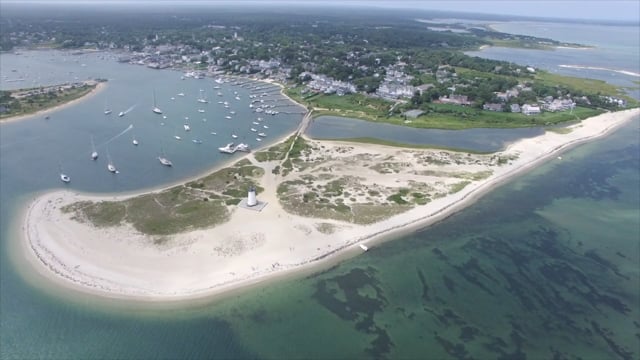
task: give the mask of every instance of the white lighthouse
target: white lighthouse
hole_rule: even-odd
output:
[[[248,191],[247,206],[253,206],[257,205],[256,193],[255,188],[254,186],[250,186]]]

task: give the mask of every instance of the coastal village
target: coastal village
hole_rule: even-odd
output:
[[[77,54],[87,51],[105,51],[117,55],[118,61],[158,69],[182,69],[186,76],[201,79],[218,77],[222,75],[238,75],[260,80],[270,80],[294,88],[303,100],[319,94],[338,97],[356,94],[386,104],[387,116],[403,116],[410,125],[409,119],[452,110],[438,106],[447,105],[476,109],[483,112],[518,113],[532,117],[548,112],[570,112],[577,107],[613,110],[626,107],[628,101],[616,94],[595,94],[577,93],[566,87],[551,86],[536,79],[537,68],[475,58],[462,59],[447,52],[454,44],[430,43],[429,48],[434,50],[419,58],[406,52],[378,46],[355,35],[334,36],[315,44],[302,40],[298,43],[288,44],[256,40],[255,31],[242,26],[209,24],[199,29],[201,36],[178,40],[159,32],[140,38],[135,38],[124,44],[111,41],[87,41],[80,43],[69,40],[61,40],[46,32],[35,34],[13,32],[8,34],[8,42],[23,46],[28,46],[57,41]],[[557,45],[548,40],[510,35],[512,40],[526,41],[530,44]],[[476,35],[478,43],[482,43],[479,35],[487,32],[468,26],[464,31]],[[311,24],[309,29],[312,33],[321,28],[321,24]],[[500,33],[491,33],[492,37],[505,37]],[[3,109],[9,108],[5,101]]]
[[[519,113],[529,116],[539,115],[543,112],[554,112],[571,111],[577,104],[592,105],[586,96],[574,97],[569,94],[557,96],[534,97],[530,102],[519,101],[519,94],[528,94],[527,99],[531,99],[533,92],[532,86],[527,86],[527,80],[511,88],[493,92],[491,101],[480,101],[469,96],[456,94],[456,89],[469,87],[464,81],[458,81],[458,76],[450,65],[439,66],[435,72],[420,70],[421,78],[410,75],[404,71],[410,65],[400,60],[388,66],[371,67],[350,61],[343,61],[346,67],[352,66],[361,71],[373,71],[372,77],[380,79],[378,87],[369,91],[359,91],[354,82],[337,80],[325,74],[304,71],[292,78],[293,69],[274,58],[268,60],[246,59],[240,60],[225,56],[224,48],[216,47],[209,52],[198,52],[187,46],[155,46],[149,45],[140,52],[136,52],[120,57],[119,61],[156,69],[175,68],[194,69],[187,72],[185,76],[197,78],[214,77],[227,74],[250,76],[257,79],[270,80],[285,84],[301,83],[305,88],[300,92],[305,95],[322,94],[342,96],[349,94],[360,93],[373,98],[388,100],[390,111],[399,104],[410,104],[412,98],[427,95],[429,91],[445,84],[448,94],[438,96],[432,99],[432,103],[465,106],[478,106],[487,111]],[[626,100],[613,96],[602,96],[603,101],[620,108],[626,107]],[[415,109],[409,109],[402,114],[414,118],[425,112]],[[537,69],[527,66],[517,70],[534,74]],[[304,67],[310,69],[317,68],[318,64],[306,63]],[[419,79],[433,78],[432,82],[421,83]],[[230,48],[231,53],[239,52],[239,48]],[[357,54],[347,54],[352,58]],[[376,63],[380,63],[380,59],[375,59]],[[366,57],[372,54],[361,54]],[[236,41],[243,41],[236,37]]]

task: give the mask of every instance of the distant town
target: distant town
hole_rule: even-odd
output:
[[[443,24],[423,19],[389,18],[375,23],[370,20],[355,20],[352,25],[339,20],[330,23],[321,15],[311,19],[271,18],[268,23],[257,14],[236,19],[213,16],[189,19],[189,27],[172,19],[163,24],[154,23],[155,30],[149,32],[143,25],[124,36],[118,24],[103,25],[99,30],[90,30],[75,23],[73,30],[53,22],[45,24],[3,20],[2,49],[15,51],[24,48],[43,48],[68,49],[77,53],[88,51],[107,51],[117,54],[118,61],[158,69],[182,69],[185,77],[214,78],[223,75],[236,75],[278,82],[293,90],[288,94],[309,106],[342,115],[340,102],[329,97],[360,96],[349,100],[363,107],[374,107],[369,102],[374,101],[379,112],[362,117],[369,119],[402,118],[405,124],[411,124],[413,119],[432,114],[455,114],[467,117],[485,113],[518,113],[532,117],[546,113],[571,112],[577,107],[592,110],[587,113],[627,107],[629,99],[612,86],[603,83],[601,89],[582,85],[578,82],[568,82],[533,67],[467,56],[462,51],[490,45],[541,48],[553,46],[581,46],[546,39],[500,33],[474,23],[454,22]],[[521,118],[504,118],[513,125],[532,125]],[[544,124],[550,122],[542,118],[533,124]],[[455,108],[474,109],[473,113]],[[11,106],[6,102],[1,105],[6,109]]]

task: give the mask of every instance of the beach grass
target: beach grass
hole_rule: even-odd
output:
[[[257,194],[265,190],[261,187],[256,185],[264,174],[264,169],[253,165],[245,159],[238,162],[231,167],[219,170],[202,178],[155,193],[146,194],[120,201],[79,202],[65,206],[62,211],[74,214],[74,218],[88,222],[99,227],[119,226],[126,222],[130,224],[139,232],[150,235],[171,235],[191,230],[211,227],[227,221],[230,216],[230,206],[235,206],[245,197],[250,186],[255,186]]]

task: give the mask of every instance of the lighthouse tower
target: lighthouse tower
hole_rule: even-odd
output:
[[[250,186],[248,191],[247,206],[253,206],[257,205],[256,193],[255,188],[254,186]]]

